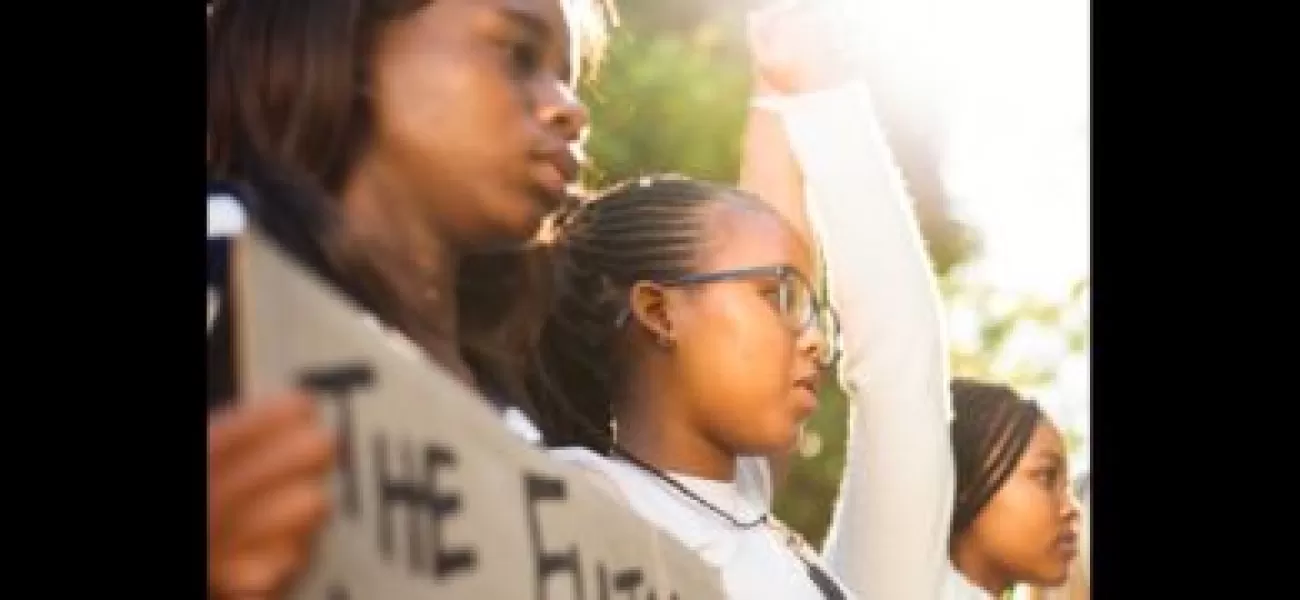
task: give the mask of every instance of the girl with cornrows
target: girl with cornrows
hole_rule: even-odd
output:
[[[942,597],[946,600],[984,600],[1005,596],[1019,583],[1053,587],[1065,583],[1078,550],[1080,510],[1070,486],[1062,434],[1036,404],[1005,385],[960,378],[951,383],[954,411],[952,437],[956,462],[956,491],[949,547],[953,567]]]
[[[953,474],[949,431],[949,389],[940,300],[911,206],[874,115],[867,91],[821,44],[806,14],[787,14],[784,20],[759,25],[754,50],[761,81],[749,123],[740,189],[666,176],[630,181],[575,209],[557,223],[553,252],[556,287],[539,342],[531,384],[543,431],[555,455],[584,469],[633,510],[679,539],[719,569],[728,597],[740,600],[868,599],[935,600],[945,579]],[[770,514],[774,482],[768,458],[788,454],[817,402],[822,370],[835,363],[852,404],[846,472],[826,548],[820,555],[785,530]],[[819,294],[814,240],[824,253],[830,303]]]

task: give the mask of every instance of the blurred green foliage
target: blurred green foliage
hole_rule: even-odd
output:
[[[593,130],[586,146],[593,162],[582,177],[588,187],[599,188],[636,175],[669,171],[716,181],[736,180],[751,79],[742,36],[743,9],[756,2],[716,3],[706,26],[700,26],[700,3],[680,0],[661,3],[622,3],[623,26],[615,30],[598,78],[584,86],[582,94],[592,112]],[[952,221],[925,222],[925,233],[946,302],[967,307],[979,321],[979,339],[968,347],[953,347],[953,374],[1001,379],[1031,392],[1054,380],[1056,364],[1008,364],[1004,354],[1016,328],[1032,323],[1061,332],[1074,353],[1087,351],[1087,323],[1065,323],[1066,306],[1029,298],[1008,298],[961,275],[961,267],[977,255],[980,246],[972,231]],[[804,441],[776,504],[777,514],[814,544],[821,544],[830,518],[843,465],[847,425],[847,404],[841,391],[832,389],[825,392],[820,409],[809,422]],[[1088,295],[1083,281],[1070,302],[1078,302]],[[694,7],[694,12],[682,12],[681,6]]]
[[[719,30],[701,27],[685,35],[647,34],[622,29],[611,41],[596,82],[582,90],[592,116],[593,129],[585,147],[594,160],[584,175],[584,184],[593,189],[645,173],[676,172],[714,181],[734,181],[737,175],[750,81],[746,65],[718,59],[727,53]]]

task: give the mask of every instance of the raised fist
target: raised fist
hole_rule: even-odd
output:
[[[857,67],[836,30],[836,4],[827,2],[793,1],[764,8],[750,14],[748,32],[749,48],[756,71],[759,91],[786,94],[814,91],[842,83],[857,75]]]

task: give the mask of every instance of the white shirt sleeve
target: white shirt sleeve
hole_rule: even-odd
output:
[[[948,566],[947,543],[953,499],[954,473],[948,427],[951,416],[947,351],[940,296],[912,204],[880,128],[865,84],[857,82],[833,89],[777,99],[766,103],[780,114],[804,176],[806,201],[827,265],[831,303],[840,313],[844,347],[840,375],[850,398],[850,425],[844,478],[824,552],[827,563],[860,600],[933,600],[940,596]]]
[[[247,219],[244,211],[237,199],[228,194],[217,193],[208,195],[207,202],[207,234],[208,240],[236,236],[245,229]]]
[[[537,446],[542,445],[543,437],[541,431],[525,413],[519,409],[514,407],[508,407],[502,412],[502,417],[506,428],[530,444]]]
[[[227,194],[211,193],[207,197],[207,241],[212,242],[232,238],[242,233],[246,226],[246,215],[236,198]],[[206,328],[207,335],[211,336],[218,317],[223,309],[222,302],[223,297],[222,288],[225,284],[218,284],[212,280],[209,274],[206,296],[207,315]]]

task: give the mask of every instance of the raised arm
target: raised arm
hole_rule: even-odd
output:
[[[781,109],[794,150],[805,177],[807,202],[825,254],[832,303],[840,312],[845,340],[840,376],[851,398],[851,419],[844,480],[824,553],[831,567],[861,598],[932,599],[938,596],[945,565],[954,478],[948,428],[950,409],[946,344],[936,283],[911,204],[875,119],[865,85],[855,84],[791,99]]]
[[[911,203],[877,121],[866,85],[860,81],[829,82],[823,76],[760,102],[781,120],[785,136],[772,136],[763,125],[750,129],[747,150],[790,144],[791,160],[783,186],[773,172],[742,182],[784,209],[799,202],[789,198],[789,178],[795,178],[826,263],[832,303],[840,313],[844,337],[840,376],[851,398],[850,431],[844,479],[824,553],[830,568],[863,600],[933,600],[939,596],[947,561],[947,543],[954,479],[948,428],[950,412],[946,342],[940,297]],[[786,47],[801,51],[792,62],[809,69],[818,56],[805,32],[802,43],[789,44],[792,32],[783,32]],[[772,152],[765,150],[764,169],[773,169]]]

